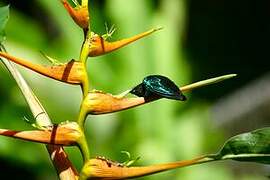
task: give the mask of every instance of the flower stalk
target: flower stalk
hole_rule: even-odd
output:
[[[83,157],[83,159],[84,165],[90,158],[90,153],[87,141],[85,135],[84,131],[82,131],[83,136],[81,136],[81,137],[77,143],[78,143],[78,146],[80,150]]]

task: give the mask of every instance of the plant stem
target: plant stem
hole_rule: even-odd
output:
[[[88,161],[90,158],[90,154],[87,141],[85,136],[84,125],[85,120],[87,115],[87,112],[85,108],[84,107],[84,100],[86,97],[88,93],[89,89],[89,81],[88,76],[86,76],[83,81],[81,86],[83,94],[83,98],[77,122],[82,132],[82,136],[83,135],[78,143],[79,147],[83,157],[84,163]],[[84,30],[84,34],[85,38],[81,49],[80,57],[79,61],[83,63],[84,69],[86,72],[87,75],[87,67],[86,62],[89,54],[91,42],[91,36],[90,21],[89,23],[89,27],[85,29]],[[88,6],[88,0],[82,0],[81,2],[81,6],[87,9],[87,11],[89,11]],[[90,15],[89,18],[90,20]]]
[[[77,122],[80,128],[83,129],[84,125],[87,115],[87,110],[84,106],[84,100],[83,100],[81,105],[79,115],[77,119]]]
[[[89,160],[90,156],[90,153],[87,141],[85,136],[84,125],[87,115],[87,110],[84,106],[84,102],[85,96],[84,99],[83,98],[82,103],[80,109],[79,115],[77,119],[77,122],[82,132],[82,136],[83,135],[78,143],[79,147],[83,157],[84,163],[88,160]]]
[[[80,55],[80,62],[82,62],[84,66],[84,68],[86,72],[85,74],[87,74],[87,67],[86,60],[87,60],[90,49],[91,37],[91,33],[88,28],[86,34],[85,39],[83,44],[82,47]],[[83,96],[86,97],[87,93],[88,95],[89,87],[89,82],[88,77],[87,75],[83,81],[82,86]]]
[[[85,164],[90,158],[90,154],[87,141],[85,135],[85,133],[83,129],[81,129],[83,136],[81,138],[78,143],[79,147],[80,150],[83,157],[83,160]]]
[[[89,81],[87,72],[84,73],[86,74],[86,75],[83,80],[81,86],[82,91],[83,95],[83,99],[86,98],[87,95],[89,91]],[[86,65],[84,65],[84,70],[86,71]]]
[[[88,28],[85,36],[85,38],[84,43],[83,43],[80,55],[80,60],[82,63],[86,63],[86,59],[87,60],[90,49],[91,37],[91,33],[89,29]]]

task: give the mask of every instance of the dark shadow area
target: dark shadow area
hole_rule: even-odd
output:
[[[198,80],[203,77],[211,77],[224,74],[235,73],[239,75],[234,81],[229,83],[233,86],[219,85],[215,85],[207,88],[203,88],[198,91],[194,91],[194,95],[202,98],[211,99],[216,99],[245,84],[263,74],[269,71],[270,63],[269,45],[270,37],[270,25],[269,21],[270,15],[270,1],[254,1],[250,0],[244,1],[223,0],[219,1],[208,0],[204,1],[193,0],[187,1],[188,5],[187,35],[185,45],[189,57],[189,63],[191,61],[193,81]]]
[[[10,8],[11,7],[20,13],[24,14],[25,15],[29,18],[34,20],[37,24],[42,27],[42,29],[47,36],[48,40],[50,41],[54,40],[54,38],[59,36],[61,32],[60,31],[57,25],[57,24],[51,16],[49,12],[46,11],[39,1],[35,0],[31,1],[18,1],[6,0],[2,0],[4,4],[10,4]]]
[[[35,180],[39,179],[35,176],[36,174],[30,167],[26,167],[26,166],[19,163],[17,163],[10,161],[10,159],[7,160],[7,159],[0,158],[1,180],[2,179],[6,179],[19,180],[24,179],[31,180]]]

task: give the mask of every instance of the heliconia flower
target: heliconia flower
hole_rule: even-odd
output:
[[[129,167],[121,165],[121,163],[113,162],[109,160],[97,158],[93,159],[91,159],[87,162],[85,164],[81,172],[81,175],[82,179],[126,179],[140,177],[157,173],[174,169],[183,167],[197,164],[202,163],[210,160],[206,157],[201,157],[190,160],[187,160],[162,164],[153,165],[149,166],[137,167]]]
[[[91,39],[91,43],[89,56],[91,57],[103,55],[110,52],[114,51],[120,48],[138,40],[151,34],[157,31],[163,29],[161,28],[156,28],[139,34],[132,37],[116,41],[112,42],[110,42],[106,41],[103,37],[97,34],[92,33]]]
[[[67,122],[62,124],[53,126],[51,127],[47,127],[41,130],[18,131],[2,129],[0,129],[0,135],[19,139],[29,141],[47,144],[57,145],[66,146],[70,146],[77,145],[77,144],[82,136],[82,133],[77,123],[73,122]]]
[[[102,114],[110,113],[124,110],[148,103],[159,99],[163,97],[161,96],[151,96],[151,98],[147,97],[130,97],[132,98],[126,97],[124,97],[134,89],[130,89],[132,90],[128,90],[123,93],[119,95],[113,95],[111,94],[98,91],[89,92],[83,102],[83,107],[85,110],[87,114],[95,115]],[[220,82],[224,80],[229,79],[236,76],[236,74],[228,74],[230,75],[226,75],[201,81],[187,85],[186,86],[178,87],[181,92],[185,92],[190,91],[197,88],[216,83]]]
[[[119,98],[110,94],[101,92],[90,92],[86,97],[84,100],[83,105],[83,106],[87,111],[88,114],[96,115],[110,113],[123,110],[140,105],[141,104],[145,103],[145,102],[144,98],[140,97],[141,98]]]
[[[67,10],[69,14],[77,25],[84,29],[87,29],[89,25],[89,16],[88,7],[80,6],[79,4],[78,6],[74,8],[65,0],[61,0],[63,5],[64,5],[65,9]]]
[[[3,57],[15,63],[23,66],[38,73],[53,79],[63,82],[71,84],[82,84],[85,79],[87,76],[83,63],[73,60],[67,63],[60,65],[45,66],[43,65],[35,64],[29,61],[28,61],[15,57],[3,52],[0,52],[0,57]]]

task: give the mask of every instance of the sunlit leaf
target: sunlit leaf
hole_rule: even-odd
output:
[[[216,160],[221,160],[230,159],[238,161],[254,162],[261,163],[270,164],[270,128],[268,127],[266,128],[260,129],[250,132],[238,135],[231,138],[227,141],[221,150],[218,154],[211,156]]]
[[[9,6],[2,6],[4,7],[0,7],[0,43],[2,43],[5,39],[5,32],[4,30],[8,20],[9,16]]]

